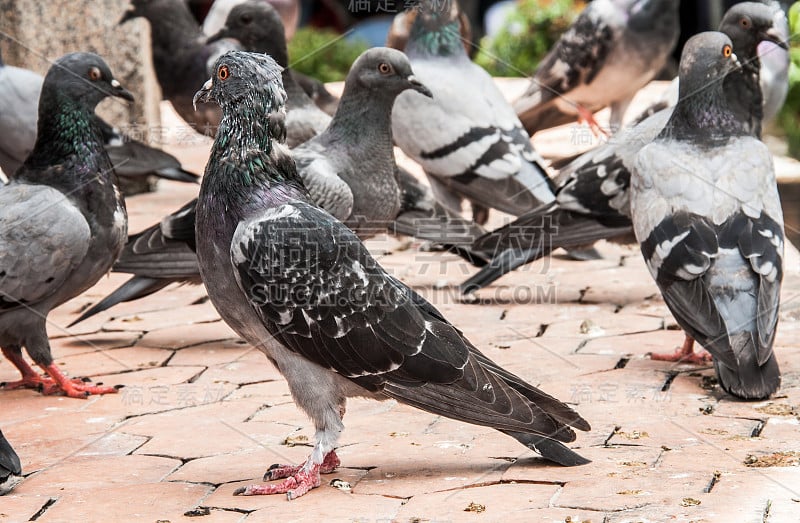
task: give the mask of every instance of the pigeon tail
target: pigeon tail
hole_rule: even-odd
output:
[[[587,459],[573,451],[562,443],[540,435],[509,431],[500,431],[512,437],[530,449],[538,453],[544,458],[563,466],[575,466],[587,464],[592,461]]]
[[[721,386],[728,393],[744,400],[762,400],[767,398],[779,388],[781,381],[780,370],[774,352],[763,365],[759,366],[753,333],[747,332],[741,332],[730,336],[730,342],[734,352],[737,356],[738,367],[734,369],[727,366],[717,358],[714,359],[715,370]]]
[[[122,302],[132,301],[149,295],[162,289],[174,281],[170,279],[165,279],[153,278],[142,276],[134,276],[112,292],[95,305],[86,311],[78,318],[69,324],[67,328],[70,328],[79,323]]]

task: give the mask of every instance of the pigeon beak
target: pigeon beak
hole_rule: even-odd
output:
[[[209,44],[220,40],[228,37],[228,26],[223,26],[218,32],[211,36],[207,38],[206,43]]]
[[[430,98],[433,98],[433,95],[429,89],[425,86],[413,75],[412,75],[407,78],[407,80],[411,86],[411,88],[424,95]]]
[[[130,102],[134,102],[134,97],[132,93],[123,87],[116,79],[112,79],[110,83],[113,90],[111,94],[116,97],[124,99]]]
[[[771,27],[759,35],[761,40],[773,42],[779,47],[785,50],[789,51],[789,46],[787,41],[783,39],[783,36],[780,32],[776,27]]]
[[[193,106],[196,111],[197,102],[206,102],[206,103],[211,101],[210,95],[213,84],[212,78],[209,78],[200,90],[196,92],[193,98]]]
[[[140,15],[136,12],[135,8],[131,8],[125,12],[119,21],[117,25],[122,25],[129,21],[138,17]]]

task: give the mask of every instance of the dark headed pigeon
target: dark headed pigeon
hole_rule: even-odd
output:
[[[456,1],[433,2],[425,0],[420,5],[405,49],[417,77],[433,92],[433,98],[427,98],[418,93],[408,92],[399,96],[395,105],[392,121],[395,140],[403,151],[422,166],[428,177],[437,200],[449,211],[459,213],[463,197],[469,199],[480,211],[472,213],[476,222],[485,223],[485,208],[494,208],[518,216],[541,204],[553,202],[552,182],[540,164],[542,160],[533,148],[516,115],[488,73],[470,60],[463,47],[459,31],[459,10]]]
[[[101,100],[111,95],[132,101],[134,97],[119,84],[104,61],[99,56],[89,53],[71,53],[57,60],[46,75],[40,99],[37,138],[33,151],[8,184],[0,187],[0,345],[3,353],[22,373],[21,381],[5,384],[5,388],[29,387],[42,389],[45,394],[62,392],[71,397],[84,398],[88,395],[115,392],[116,388],[95,386],[65,377],[53,362],[46,330],[47,315],[51,310],[87,290],[109,271],[125,244],[127,229],[127,216],[124,201],[117,187],[114,171],[104,147],[100,131],[94,124],[94,109]],[[49,377],[40,377],[22,357],[22,346]]]
[[[14,450],[0,430],[0,496],[4,495],[11,491],[20,480],[21,472],[21,466],[19,458]]]
[[[508,225],[489,233],[475,242],[472,249],[494,258],[489,264],[461,285],[461,291],[469,292],[482,288],[514,269],[539,258],[560,247],[571,248],[604,239],[633,241],[630,218],[629,197],[630,171],[638,151],[659,134],[670,117],[672,109],[667,108],[616,134],[607,143],[585,153],[561,170],[557,179],[556,202],[529,212]],[[768,42],[785,47],[781,33],[776,30],[772,8],[759,3],[747,2],[738,4],[729,9],[721,23],[719,30],[730,37],[743,67],[727,75],[724,80],[725,90],[752,136],[760,137],[762,111],[762,98],[759,88],[759,63],[757,50],[761,42]]]
[[[177,113],[199,133],[213,136],[220,119],[219,109],[210,105],[200,106],[201,111],[195,111],[192,104],[192,97],[197,85],[205,81],[216,58],[227,51],[236,48],[230,41],[220,41],[206,44],[206,37],[183,0],[130,0],[131,7],[125,12],[119,23],[121,24],[138,17],[145,17],[150,24],[152,55],[155,72],[164,98],[171,102]]]
[[[33,148],[36,138],[39,99],[42,87],[43,79],[40,75],[25,69],[4,65],[0,56],[0,168],[9,176],[13,174],[25,160]],[[199,177],[195,174],[184,170],[178,160],[162,150],[153,148],[130,138],[104,121],[99,116],[93,115],[94,122],[101,131],[106,150],[119,177],[128,179],[152,175],[158,177],[177,181],[197,183]]]
[[[660,72],[676,44],[679,34],[679,0],[593,0],[583,11],[539,64],[529,88],[514,104],[514,109],[529,133],[568,123],[577,117],[598,129],[592,113],[611,105],[610,127],[614,132],[621,127],[624,114],[634,95]]]
[[[285,94],[280,83],[280,68],[269,56],[231,51],[217,61],[215,74],[195,96],[199,100],[219,102],[224,113],[204,176],[197,209],[197,250],[202,278],[220,315],[241,335],[264,352],[286,378],[295,401],[313,420],[318,436],[310,458],[301,466],[274,466],[266,473],[269,479],[286,478],[278,484],[251,486],[236,492],[244,495],[286,493],[291,500],[320,485],[320,472],[332,472],[340,463],[335,451],[347,397],[393,398],[433,413],[499,429],[560,464],[575,465],[587,462],[563,444],[576,439],[572,427],[587,431],[590,425],[569,407],[494,364],[480,352],[428,302],[384,271],[353,232],[311,201],[287,149],[281,145]],[[381,66],[374,72],[380,75],[386,68]]]
[[[720,387],[736,397],[751,400],[768,398],[780,386],[780,373],[773,349],[780,298],[784,234],[782,213],[771,154],[763,143],[751,135],[751,129],[725,91],[723,77],[739,66],[729,38],[722,33],[710,32],[697,35],[685,44],[680,67],[680,99],[665,127],[653,142],[641,149],[635,160],[631,185],[631,212],[635,234],[646,263],[674,317],[687,334],[687,341],[674,359],[685,360],[691,353],[694,339],[704,346],[712,355]]]

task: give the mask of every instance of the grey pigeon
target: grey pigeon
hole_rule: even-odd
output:
[[[607,106],[611,107],[610,127],[614,132],[621,127],[624,115],[634,95],[660,72],[676,44],[679,34],[679,0],[593,0],[582,12],[537,67],[532,83],[526,92],[514,102],[514,109],[529,133],[568,123],[577,117],[599,129],[591,114]]]
[[[0,430],[0,496],[4,495],[11,491],[21,479],[21,464],[19,458],[14,450]]]
[[[297,28],[300,11],[300,4],[299,0],[255,0],[267,5],[280,16],[284,40],[291,40]],[[237,6],[243,3],[252,0],[215,0],[211,6],[203,21],[202,29],[205,34],[210,36],[219,32],[229,18],[230,12]]]
[[[481,208],[494,208],[517,216],[541,204],[553,201],[552,184],[516,115],[488,73],[470,60],[463,47],[459,32],[459,9],[454,1],[448,0],[443,3],[423,2],[412,26],[406,52],[417,76],[433,93],[432,100],[417,93],[407,92],[399,96],[395,105],[392,120],[395,140],[400,148],[423,167],[437,200],[450,212],[459,213],[462,199],[466,198]],[[485,222],[485,214],[480,212],[474,218],[477,223]]]
[[[478,239],[471,249],[492,258],[491,262],[461,285],[462,292],[468,293],[484,287],[514,269],[548,254],[558,247],[573,248],[603,239],[633,241],[630,218],[629,197],[630,174],[637,152],[658,135],[670,117],[673,108],[667,108],[656,113],[643,121],[616,134],[607,143],[587,152],[562,169],[557,178],[556,202],[525,214],[509,224]],[[786,46],[774,24],[773,10],[765,5],[749,2],[735,5],[724,16],[719,29],[731,38],[743,68],[727,75],[724,81],[729,98],[735,101],[740,120],[745,121],[752,136],[759,137],[763,112],[759,83],[758,45],[766,41]]]
[[[288,54],[283,27],[279,13],[263,0],[248,0],[234,6],[230,11],[223,27],[207,41],[212,42],[225,38],[233,38],[240,42],[243,50],[269,54],[283,67],[282,79],[288,98],[286,106],[287,112],[286,126],[287,130],[287,144],[291,149],[305,142],[325,130],[332,118],[316,106],[308,95],[297,83],[292,72],[288,67]]]
[[[385,272],[351,230],[312,202],[287,150],[279,143],[285,94],[280,83],[280,68],[269,56],[231,51],[218,60],[215,74],[195,96],[201,100],[218,102],[224,113],[202,183],[197,210],[197,251],[202,276],[212,302],[225,321],[252,344],[262,350],[285,377],[296,403],[313,419],[317,437],[310,458],[300,467],[275,465],[266,473],[269,479],[286,478],[282,483],[238,489],[236,495],[286,493],[291,500],[320,485],[320,473],[331,472],[340,464],[335,451],[347,397],[393,398],[433,413],[499,429],[558,462],[573,465],[587,462],[563,444],[575,440],[571,426],[586,431],[590,425],[571,409],[488,360],[428,302]]]
[[[764,102],[764,122],[768,122],[775,118],[782,107],[788,94],[789,84],[789,73],[791,61],[788,48],[767,40],[759,44],[758,51],[761,67],[760,79]],[[777,2],[768,3],[774,8],[774,27],[783,42],[789,42],[791,35],[786,14]]]
[[[209,105],[201,105],[199,111],[195,111],[192,104],[192,97],[197,85],[205,81],[216,58],[225,52],[237,47],[227,40],[208,43],[204,34],[183,0],[130,0],[131,5],[120,20],[120,24],[139,17],[145,17],[150,24],[152,56],[155,72],[164,98],[170,102],[178,114],[199,133],[213,136],[220,119],[219,108]]]
[[[103,98],[113,96],[132,101],[134,97],[119,84],[104,61],[99,56],[89,53],[71,53],[57,60],[49,70],[45,78],[40,99],[37,138],[33,151],[8,184],[0,187],[0,345],[3,353],[22,373],[21,381],[5,384],[6,388],[28,387],[41,388],[45,394],[62,392],[71,397],[84,398],[88,395],[115,392],[116,388],[95,386],[66,378],[53,362],[46,330],[46,321],[49,311],[88,289],[109,271],[125,244],[127,232],[127,217],[124,200],[117,188],[114,171],[104,147],[100,131],[93,123],[94,108]],[[22,346],[49,377],[40,377],[22,357]]]
[[[12,176],[32,150],[36,139],[39,97],[42,89],[43,78],[34,72],[21,68],[5,65],[0,56],[0,167],[8,176]],[[127,136],[118,129],[113,127],[94,114],[94,122],[101,131],[106,150],[119,177],[131,179],[152,175],[161,178],[185,182],[197,183],[199,177],[195,174],[185,170],[176,158],[161,150],[146,145]]]
[[[647,265],[673,315],[686,334],[688,340],[671,361],[685,361],[691,354],[694,339],[713,355],[717,377],[722,388],[736,397],[752,400],[768,398],[780,386],[780,373],[773,349],[780,298],[784,234],[782,212],[771,154],[763,143],[751,135],[747,121],[740,118],[735,102],[727,98],[722,78],[739,65],[730,39],[720,32],[699,33],[685,44],[680,67],[680,99],[660,136],[639,151],[631,175],[631,213],[635,233]]]

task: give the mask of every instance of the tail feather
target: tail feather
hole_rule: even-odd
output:
[[[141,276],[134,276],[111,293],[98,303],[86,311],[78,318],[67,326],[69,328],[81,322],[122,302],[132,301],[149,295],[162,289],[174,281],[173,280],[152,278]]]
[[[199,183],[200,176],[181,168],[165,167],[154,171],[157,176],[164,179],[188,183]]]
[[[777,391],[781,383],[781,373],[774,352],[763,365],[759,365],[753,337],[748,331],[733,335],[730,339],[732,348],[737,356],[738,368],[731,368],[717,358],[714,359],[715,370],[721,386],[728,393],[745,400],[762,400],[767,398]]]
[[[592,461],[587,459],[573,451],[560,442],[540,435],[508,431],[500,431],[516,439],[521,443],[530,449],[540,454],[544,458],[563,466],[575,466],[587,464]]]

